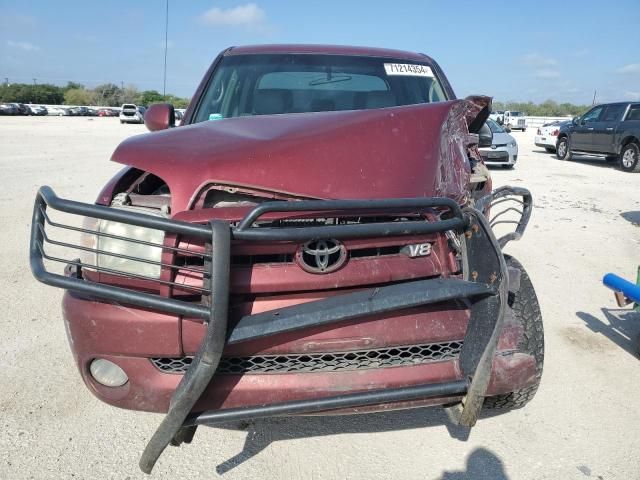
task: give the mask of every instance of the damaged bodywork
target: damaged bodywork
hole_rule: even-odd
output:
[[[429,405],[445,405],[454,422],[474,426],[483,406],[518,408],[534,397],[542,370],[542,333],[538,310],[524,314],[522,309],[538,309],[534,291],[522,266],[501,251],[508,241],[522,237],[533,205],[527,189],[506,187],[491,191],[491,179],[476,149],[485,140],[490,98],[477,96],[457,101],[437,64],[424,55],[340,47],[271,47],[232,49],[215,61],[186,114],[185,125],[124,140],[111,159],[126,166],[102,190],[95,205],[59,198],[50,187],[42,187],[35,200],[30,247],[31,269],[40,282],[66,289],[63,312],[75,359],[86,385],[103,401],[124,408],[167,413],[142,456],[140,467],[148,473],[168,444],[190,443],[198,425],[283,415],[354,413]],[[207,110],[210,87],[226,57],[269,55],[269,66],[277,56],[313,55],[341,55],[335,69],[308,67],[314,75],[308,83],[323,111],[290,112],[307,91],[272,92],[256,106],[237,106],[255,113],[224,117]],[[337,73],[340,63],[366,56],[380,73],[423,75],[431,84],[429,101],[378,106],[379,91],[360,93],[341,85],[363,73]],[[170,126],[173,107],[161,105],[148,109],[148,124],[155,130]],[[345,104],[362,101],[363,108],[334,111],[338,99]],[[49,268],[54,262],[67,265],[63,275]],[[81,227],[57,218],[85,218]]]
[[[112,160],[152,174],[166,180],[171,195],[174,212],[188,210],[196,199],[195,195],[211,183],[255,188],[296,198],[330,199],[335,198],[382,198],[444,196],[464,202],[469,190],[468,186],[471,173],[467,152],[470,142],[475,141],[468,138],[467,118],[478,115],[479,108],[468,101],[454,100],[447,102],[360,111],[322,112],[311,115],[287,115],[243,117],[201,123],[155,133],[152,137],[136,136],[125,140],[114,152]],[[398,152],[411,152],[400,163],[397,159]],[[184,143],[189,144],[189,151],[185,152]],[[435,132],[427,136],[422,132]]]

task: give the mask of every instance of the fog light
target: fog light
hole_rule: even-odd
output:
[[[124,385],[129,380],[123,369],[111,361],[104,359],[94,359],[90,366],[90,373],[97,382],[105,386],[112,387],[118,387]]]

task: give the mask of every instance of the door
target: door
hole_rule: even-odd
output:
[[[593,108],[584,115],[578,120],[578,125],[575,126],[571,135],[571,149],[581,151],[593,151],[593,133],[594,129],[593,125],[598,122],[605,106],[598,106]]]
[[[604,111],[598,121],[593,123],[593,151],[600,153],[615,153],[615,138],[616,128],[621,120],[627,108],[627,104],[613,104],[605,107]]]

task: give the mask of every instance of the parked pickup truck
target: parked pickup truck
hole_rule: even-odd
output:
[[[508,132],[512,130],[517,130],[526,131],[526,120],[524,112],[514,111],[496,111],[491,114],[490,118],[505,128]]]
[[[604,156],[608,162],[616,162],[623,171],[640,173],[640,102],[618,102],[616,103],[597,105],[580,117],[575,117],[572,122],[560,128],[556,148],[557,159],[570,160],[574,154],[583,154]]]
[[[94,205],[58,197],[50,187],[41,187],[35,202],[30,248],[32,272],[39,281],[64,289],[63,317],[79,372],[91,392],[105,402],[122,408],[167,413],[142,455],[140,467],[148,473],[166,446],[190,442],[197,426],[283,415],[354,413],[444,404],[454,422],[472,427],[482,408],[519,408],[533,398],[541,378],[544,352],[542,319],[533,286],[522,264],[502,251],[508,241],[521,238],[532,211],[531,194],[522,187],[494,189],[477,147],[491,145],[492,134],[486,123],[492,101],[484,96],[457,99],[439,64],[423,54],[372,48],[294,45],[228,48],[213,61],[178,128],[173,105],[155,104],[146,111],[145,122],[152,133],[127,138],[110,157],[125,167],[104,186]],[[63,274],[52,270],[55,262],[67,264]],[[499,225],[498,236],[491,227],[492,218]]]
[[[526,131],[526,120],[524,112],[514,111],[505,111],[503,117],[503,125],[508,127],[512,130],[520,130],[524,132]]]

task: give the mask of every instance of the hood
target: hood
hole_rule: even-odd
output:
[[[514,137],[507,133],[494,133],[493,136],[492,144],[495,145],[501,145],[508,144],[514,141],[515,139]]]
[[[112,157],[113,161],[153,173],[168,184],[172,197],[172,211],[188,210],[192,197],[208,184],[235,185],[289,194],[301,197],[325,199],[359,199],[445,196],[462,201],[466,195],[470,172],[466,150],[468,125],[481,108],[469,101],[457,100],[447,102],[357,111],[324,112],[242,117],[211,121],[131,137],[118,146]]]

